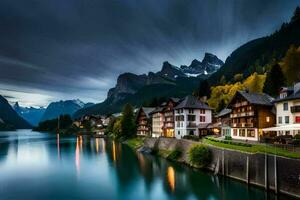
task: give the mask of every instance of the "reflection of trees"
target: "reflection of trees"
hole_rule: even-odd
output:
[[[8,156],[7,156],[10,146],[10,144],[11,142],[6,141],[1,143],[0,144],[0,162],[4,162]],[[16,153],[17,151],[18,145],[12,144],[13,145],[12,147],[16,148]],[[12,141],[13,144],[14,143],[18,141]]]

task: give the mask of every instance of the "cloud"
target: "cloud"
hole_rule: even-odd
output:
[[[10,88],[16,88],[20,91],[38,91],[46,96],[43,101],[65,98],[80,98],[88,101],[99,102],[105,98],[108,89],[114,86],[119,74],[125,72],[143,73],[160,70],[162,61],[167,60],[176,65],[188,64],[195,58],[201,59],[206,51],[214,53],[224,60],[237,47],[247,41],[270,33],[279,28],[282,22],[288,21],[298,2],[279,0],[269,1],[253,0],[245,1],[231,0],[227,1],[213,0],[204,0],[200,1],[192,0],[168,0],[159,2],[150,0],[139,1],[135,0],[94,1],[78,0],[63,1],[59,0],[28,0],[24,1],[14,0],[1,0],[0,5],[0,84],[5,85]],[[23,101],[29,101],[28,96],[24,95]]]

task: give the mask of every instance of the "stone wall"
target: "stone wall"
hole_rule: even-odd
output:
[[[300,159],[291,159],[272,155],[258,154],[260,153],[254,154],[208,146],[212,154],[212,161],[208,168],[216,173],[243,181],[246,183],[260,186],[266,189],[270,189],[276,192],[280,192],[300,198]],[[183,155],[179,162],[188,163],[188,151],[191,146],[195,144],[199,144],[201,143],[188,140],[180,140],[169,138],[147,138],[144,143],[145,147],[153,149],[166,150],[170,151],[179,148],[183,151]]]

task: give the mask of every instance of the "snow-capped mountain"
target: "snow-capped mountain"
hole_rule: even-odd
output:
[[[42,107],[38,108],[30,107],[21,107],[17,101],[13,106],[13,108],[18,114],[20,116],[28,122],[33,126],[34,126],[38,125],[46,109]]]

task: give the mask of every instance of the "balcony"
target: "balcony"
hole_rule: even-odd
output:
[[[292,105],[291,110],[292,113],[296,113],[300,112],[300,106],[293,106]]]
[[[244,117],[250,116],[254,116],[254,111],[248,111],[248,112],[234,113],[230,115],[231,118]]]
[[[254,127],[254,123],[232,123],[232,127],[247,128],[249,128]]]
[[[241,102],[233,104],[233,107],[238,107],[247,106],[248,104],[248,102],[246,101],[242,102]]]

